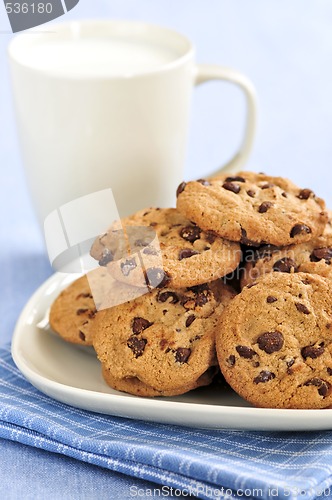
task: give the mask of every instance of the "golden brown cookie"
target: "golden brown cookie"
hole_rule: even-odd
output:
[[[76,280],[60,293],[51,306],[49,320],[51,328],[65,340],[69,342],[85,345],[92,345],[92,330],[97,311],[87,277],[85,275]]]
[[[59,294],[51,306],[49,320],[51,328],[65,340],[69,342],[85,345],[92,345],[92,341],[95,317],[100,309],[115,306],[133,299],[148,291],[116,282],[110,275],[105,268],[96,268],[73,282]]]
[[[284,272],[288,273],[297,272],[305,272],[322,276],[327,278],[332,279],[332,227],[330,219],[322,235],[308,242],[281,248],[280,247],[264,246],[255,251],[248,249],[246,256],[246,263],[242,271],[241,284],[242,288],[252,283],[264,274],[272,272]]]
[[[235,292],[220,281],[183,289],[157,289],[128,303],[99,312],[94,327],[94,347],[105,371],[109,372],[108,376],[117,381],[137,378],[141,383],[159,393],[175,393],[185,387],[194,387],[200,384],[199,380],[206,371],[217,364],[215,352],[215,327],[222,309],[234,298]]]
[[[287,179],[248,172],[241,172],[234,176],[225,175],[212,179],[206,180],[202,179],[182,184],[177,189],[177,207],[184,216],[193,221],[204,230],[213,230],[222,237],[234,241],[253,246],[258,246],[262,244],[271,244],[281,246],[308,241],[322,234],[327,221],[327,215],[324,201],[314,195],[310,189],[301,189]]]
[[[136,377],[124,377],[120,379],[113,378],[111,371],[104,368],[102,370],[102,374],[104,379],[109,386],[116,390],[143,397],[173,396],[181,395],[199,387],[210,385],[217,370],[216,367],[211,367],[194,382],[185,386],[169,391],[159,391],[145,384]]]
[[[92,247],[91,254],[102,266],[106,264],[112,276],[119,281],[144,288],[147,284],[153,287],[166,284],[171,287],[178,288],[197,285],[217,279],[231,272],[238,266],[241,256],[240,246],[236,243],[227,241],[210,232],[204,232],[196,225],[184,217],[175,209],[167,209],[149,208],[140,211],[132,216],[122,220],[127,242],[118,238],[119,232],[117,226],[98,238]],[[130,247],[131,256],[122,257],[121,252]],[[129,232],[134,229],[134,233]]]
[[[332,281],[319,276],[302,273],[291,274],[283,273],[272,273],[261,278],[254,284],[243,289],[228,306],[222,314],[216,339],[217,354],[221,370],[226,380],[239,395],[257,407],[284,408],[328,408],[332,403]]]

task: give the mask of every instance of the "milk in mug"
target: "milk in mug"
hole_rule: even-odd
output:
[[[83,20],[60,24],[49,24],[49,31],[23,33],[14,38],[9,45],[9,57],[18,130],[24,166],[32,201],[42,228],[45,219],[51,212],[80,197],[111,188],[121,217],[149,206],[171,207],[175,205],[175,195],[178,184],[183,180],[192,91],[195,85],[214,79],[231,81],[242,88],[247,101],[247,124],[243,142],[238,152],[222,169],[235,170],[244,163],[251,149],[255,125],[255,101],[252,86],[244,76],[233,70],[219,66],[195,64],[193,44],[185,36],[170,29],[141,22],[113,20]]]

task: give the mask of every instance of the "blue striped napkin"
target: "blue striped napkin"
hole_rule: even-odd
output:
[[[228,498],[270,498],[304,499],[332,497],[332,432],[291,433],[200,430],[107,416],[74,408],[56,401],[41,393],[27,382],[15,366],[8,348],[0,350],[0,437],[65,455],[135,477],[151,481],[164,486],[165,497],[170,488],[182,489],[184,496],[195,495],[203,499]]]

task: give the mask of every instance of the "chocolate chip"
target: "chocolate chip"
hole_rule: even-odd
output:
[[[182,182],[178,187],[176,193],[176,197],[178,197],[184,190],[186,186],[186,182]]]
[[[290,237],[294,237],[301,234],[309,234],[312,232],[311,228],[304,224],[296,224],[292,229],[290,232]]]
[[[247,238],[247,234],[246,230],[241,227],[241,234],[240,243],[245,244],[243,245],[254,246],[258,246],[261,244],[257,242],[249,239]]]
[[[304,304],[300,303],[295,303],[296,309],[300,312],[307,315],[311,313],[310,312],[309,310]]]
[[[183,296],[181,300],[181,304],[186,310],[193,309],[194,309],[196,305],[195,303],[195,299],[191,297],[187,296]]]
[[[332,257],[332,248],[325,247],[323,248],[314,249],[310,256],[310,260],[313,262],[317,262],[323,259],[328,263],[330,264]]]
[[[281,195],[282,196],[285,198],[288,198],[288,196],[286,192],[282,192]]]
[[[315,359],[323,354],[325,349],[324,348],[324,343],[320,343],[318,347],[312,346],[313,345],[306,346],[301,349],[301,354],[304,359],[310,358]]]
[[[257,341],[259,348],[268,354],[279,351],[283,346],[284,343],[283,334],[277,331],[273,331],[275,332],[266,332],[262,334],[258,337]]]
[[[183,348],[179,347],[181,348],[176,349],[175,354],[175,358],[177,362],[182,363],[186,363],[188,360],[191,354],[191,349],[189,348]]]
[[[166,272],[159,268],[151,268],[146,270],[146,278],[148,282],[148,286],[149,285],[154,288],[162,288],[166,286],[170,281],[170,277]]]
[[[120,266],[122,273],[124,276],[128,276],[132,270],[136,268],[137,266],[135,258],[131,258],[133,259],[128,259],[124,262],[122,262]]]
[[[184,308],[189,309],[193,309],[196,307],[201,307],[205,305],[210,299],[211,293],[207,284],[197,285],[198,286],[189,287],[187,290],[194,293],[195,295],[194,297],[190,296],[184,296],[181,300],[181,304]]]
[[[163,303],[165,303],[170,298],[172,299],[168,301],[171,304],[175,304],[179,302],[179,298],[177,294],[174,292],[169,291],[165,291],[163,292],[159,292],[157,296],[157,301]]]
[[[256,193],[255,192],[254,190],[248,190],[247,193],[249,197],[254,198]]]
[[[294,365],[295,361],[294,358],[293,358],[286,360],[287,369],[287,373],[290,374],[294,373],[292,372],[294,371],[290,368]]]
[[[200,340],[202,336],[201,335],[197,335],[192,339],[190,341],[191,343],[195,341]]]
[[[272,296],[268,296],[266,300],[267,304],[268,302],[269,304],[274,302],[278,300],[276,297]]]
[[[164,350],[168,343],[168,341],[167,340],[163,338],[163,339],[160,340],[159,345],[161,350]]]
[[[213,244],[216,239],[218,236],[217,234],[210,230],[203,233],[205,234],[205,238],[208,243]]]
[[[97,313],[97,310],[95,309],[91,310],[89,310],[88,315],[89,318],[92,319],[94,318]]]
[[[158,251],[152,247],[147,246],[147,247],[143,249],[143,254],[150,255],[158,255]]]
[[[205,305],[209,300],[209,293],[205,292],[207,291],[203,291],[196,294],[195,302],[196,306],[201,307]]]
[[[81,298],[91,298],[92,300],[93,296],[90,294],[92,293],[80,293],[76,298],[76,300],[79,300]]]
[[[112,252],[107,248],[105,248],[102,253],[101,259],[98,262],[100,266],[106,266],[109,262],[113,261],[113,259],[114,257]]]
[[[229,367],[233,367],[235,364],[235,362],[236,360],[234,355],[230,355],[226,360],[226,364],[227,363]]]
[[[210,182],[204,179],[199,179],[196,181],[204,186],[208,186],[211,185]]]
[[[318,391],[319,394],[325,398],[331,391],[331,386],[328,382],[324,381],[323,382]]]
[[[275,262],[273,266],[273,271],[280,272],[290,273],[291,271],[296,272],[298,271],[297,265],[293,259],[286,257],[283,258]]]
[[[139,247],[147,247],[149,244],[149,242],[145,240],[141,239],[137,239],[134,243],[134,246]]]
[[[310,196],[312,193],[314,197],[314,195],[313,191],[309,189],[302,189],[297,197],[302,200],[307,200]]]
[[[184,248],[186,249],[182,249],[179,253],[178,259],[181,261],[181,260],[186,259],[199,254],[199,252],[189,248]]]
[[[180,230],[180,236],[187,241],[192,242],[192,243],[198,239],[200,239],[200,237],[201,229],[197,226],[186,226]]]
[[[264,370],[260,372],[258,376],[254,378],[253,382],[256,384],[261,383],[265,383],[275,378],[275,374],[267,370]]]
[[[81,308],[77,310],[76,313],[78,316],[86,313],[89,309],[88,308],[82,309],[84,308]]]
[[[240,356],[246,359],[252,359],[253,357],[256,353],[254,350],[249,347],[240,345],[238,345],[237,347],[236,345],[236,350]]]
[[[272,183],[267,183],[263,185],[262,184],[261,189],[265,190],[263,189],[268,189],[273,187],[276,185]]]
[[[143,338],[141,339],[135,336],[133,336],[129,338],[127,342],[127,346],[132,350],[136,358],[141,357],[145,349],[146,343],[147,345],[147,340]]]
[[[266,202],[262,202],[258,209],[259,214],[260,213],[264,213],[268,211],[268,209],[272,207],[273,205],[273,203],[268,201],[264,201]]]
[[[196,318],[195,315],[191,314],[193,315],[188,316],[187,320],[186,318],[185,326],[188,327],[193,323]]]
[[[140,317],[135,317],[133,320],[132,325],[131,327],[133,332],[135,335],[139,334],[145,330],[146,329],[150,327],[153,323],[149,322],[147,319]]]
[[[86,339],[86,338],[85,334],[81,331],[79,331],[79,338],[83,341],[87,340]]]
[[[247,181],[243,178],[244,177],[239,176],[230,176],[225,179],[225,182],[241,182],[243,183]]]
[[[188,288],[188,290],[189,290],[195,293],[195,294],[204,292],[205,291],[209,291],[209,285],[206,283],[204,283],[199,285],[195,285],[193,286]]]
[[[240,187],[239,185],[235,184],[232,182],[224,182],[224,184],[222,186],[223,188],[236,194],[238,194],[239,193],[241,188]]]
[[[307,382],[302,385],[307,386],[308,386],[312,385],[318,387],[318,394],[325,398],[331,391],[331,385],[326,381],[322,379],[318,378],[314,378],[307,381]]]
[[[332,375],[332,368],[328,367],[327,368],[327,373],[330,375]]]
[[[260,259],[267,257],[270,257],[273,253],[278,252],[280,248],[276,246],[272,245],[265,245],[255,251],[255,262]]]

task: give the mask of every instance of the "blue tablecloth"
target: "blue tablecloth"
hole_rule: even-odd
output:
[[[184,495],[193,494],[203,499],[251,497],[264,498],[270,497],[311,499],[323,495],[332,497],[332,432],[290,433],[201,430],[108,416],[77,409],[49,398],[30,385],[14,365],[9,348],[0,349],[0,437],[56,453],[141,479],[152,481],[161,486],[161,491],[182,491]],[[132,485],[129,489],[133,496],[138,490],[138,486]]]
[[[20,311],[31,294],[52,273],[26,190],[16,137],[4,49],[10,39],[3,9],[0,5],[0,319],[1,372],[2,386],[0,437],[0,496],[9,500],[46,498],[72,500],[114,499],[170,496],[170,490],[162,490],[162,484],[188,488],[199,481],[203,488],[198,495],[204,498],[215,498],[210,486],[233,488],[233,493],[269,498],[280,496],[296,497],[295,492],[283,488],[301,488],[298,497],[312,498],[331,485],[332,441],[331,432],[295,434],[193,431],[108,417],[77,413],[65,406],[47,415],[41,411],[39,393],[19,376],[11,361],[7,346]],[[111,17],[139,19],[170,26],[185,33],[195,41],[199,60],[232,66],[246,73],[253,81],[258,91],[260,106],[260,122],[255,147],[248,167],[277,175],[287,175],[303,187],[311,187],[331,205],[332,109],[331,89],[332,83],[332,45],[331,41],[332,5],[329,1],[293,0],[290,4],[279,0],[248,2],[217,0],[157,0],[93,0],[80,0],[79,5],[67,15],[67,19],[86,17]],[[226,161],[239,140],[239,125],[243,111],[238,94],[226,85],[221,96],[219,84],[211,84],[195,93],[192,131],[186,176],[200,177],[222,161]],[[75,423],[85,421],[86,426],[65,426],[61,416],[69,413]],[[45,397],[42,408],[54,409],[54,402]],[[14,393],[24,387],[26,392],[15,400]],[[173,496],[178,498],[179,490],[173,490]],[[331,496],[327,489],[323,497]]]

